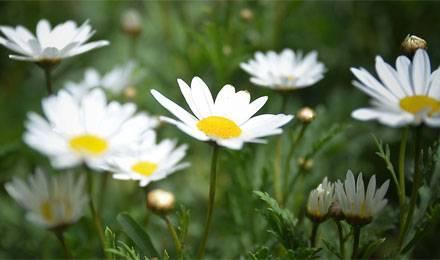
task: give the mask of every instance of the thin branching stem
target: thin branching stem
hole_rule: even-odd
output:
[[[400,236],[402,236],[403,226],[404,228],[405,208],[406,191],[405,186],[405,166],[406,148],[409,129],[407,126],[403,131],[400,145],[399,158],[399,195],[400,217]]]
[[[359,245],[360,239],[361,230],[361,226],[357,225],[353,225],[353,244],[352,255],[352,259],[356,259],[358,256]]]
[[[289,193],[291,185],[289,185],[289,177],[291,173],[291,159],[294,153],[296,148],[299,144],[303,137],[309,124],[310,123],[303,123],[301,126],[300,132],[290,146],[287,155],[285,162],[284,171],[283,173],[284,177],[283,198],[281,202],[281,205],[285,205],[286,199]],[[298,178],[294,178],[295,181]],[[299,173],[297,173],[296,177]]]
[[[85,169],[87,174],[88,184],[89,206],[92,216],[93,221],[97,230],[99,239],[101,244],[102,250],[107,259],[111,259],[105,249],[105,238],[102,223],[101,218],[98,211],[97,211],[93,201],[93,174],[91,170],[86,166],[84,167]]]
[[[162,218],[165,222],[172,237],[175,245],[176,251],[180,259],[182,256],[182,246],[179,239],[176,231],[173,225],[169,219],[168,216],[164,215],[163,214]]]
[[[339,247],[341,259],[345,260],[345,255],[344,244],[345,242],[344,237],[343,230],[342,226],[341,221],[337,220],[335,220],[335,222],[337,226],[339,241]]]
[[[421,142],[422,126],[419,126],[414,129],[415,138],[414,155],[414,174],[410,202],[407,213],[407,215],[399,240],[399,244],[402,249],[404,241],[410,225],[411,225],[414,212],[416,206],[417,198],[418,191],[421,183],[422,177],[421,168],[420,170],[422,155]]]
[[[311,247],[316,247],[316,243],[318,230],[320,223],[318,223],[314,222],[313,224],[312,231],[311,235],[310,240]]]
[[[72,255],[65,241],[64,234],[64,230],[60,229],[54,229],[53,232],[60,243],[63,249],[66,259],[73,259]]]
[[[52,90],[52,71],[51,67],[48,66],[44,68],[43,69],[45,75],[46,85],[46,87],[48,95],[52,95],[53,91]]]
[[[212,217],[214,206],[216,190],[216,182],[217,162],[219,150],[219,146],[215,143],[213,145],[213,149],[211,163],[210,180],[209,195],[209,199],[207,216],[204,230],[201,244],[200,245],[198,252],[198,259],[203,259],[205,252],[206,245],[209,233],[210,227],[212,221]]]
[[[276,146],[275,158],[273,176],[273,187],[275,195],[276,200],[281,203],[283,199],[283,193],[281,185],[281,177],[282,179],[281,173],[282,151],[282,147],[283,139],[284,135],[279,135],[278,138]],[[287,94],[283,93],[281,93],[282,100],[281,105],[281,112],[285,112],[287,106],[288,96]],[[286,160],[288,159],[287,157]]]

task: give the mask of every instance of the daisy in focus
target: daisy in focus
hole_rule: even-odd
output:
[[[79,218],[84,215],[84,210],[88,200],[85,190],[85,179],[81,175],[76,181],[73,174],[66,174],[54,176],[48,176],[39,169],[37,169],[36,173],[28,178],[27,182],[17,178],[10,182],[5,184],[5,189],[14,200],[27,210],[26,217],[29,221],[46,228],[51,228],[64,227],[70,224],[77,222]]]
[[[252,76],[251,77],[250,81],[257,85],[277,90],[286,91],[308,87],[314,84],[323,78],[326,69],[323,63],[319,62],[317,58],[318,56],[317,52],[313,51],[303,56],[302,52],[298,51],[296,53],[290,49],[286,49],[278,54],[273,51],[268,51],[267,53],[257,52],[254,59],[249,60],[247,63],[241,63],[240,67]]]
[[[135,82],[136,79],[132,76],[135,68],[135,62],[128,62],[127,64],[119,66],[114,67],[111,71],[102,76],[101,76],[97,70],[93,69],[87,69],[85,73],[82,81],[78,83],[70,82],[66,83],[65,88],[70,92],[79,98],[80,98],[89,92],[92,88],[101,88],[109,92],[114,95],[118,95],[122,93],[126,88],[132,86]]]
[[[44,64],[56,64],[63,59],[78,55],[100,47],[106,46],[110,42],[103,40],[86,43],[93,36],[95,32],[86,20],[80,27],[73,21],[67,21],[52,28],[50,24],[47,20],[43,19],[38,22],[36,29],[36,35],[32,34],[29,30],[24,27],[19,25],[15,28],[8,26],[0,26],[0,30],[5,37],[0,37],[0,44],[20,55],[8,55],[11,59],[34,62]]]
[[[406,56],[399,56],[396,61],[396,69],[385,62],[380,56],[376,57],[376,71],[380,80],[378,80],[363,68],[358,69],[352,68],[351,70],[358,80],[353,82],[355,86],[373,98],[371,102],[372,107],[368,108],[361,108],[353,111],[352,117],[359,120],[377,120],[381,123],[391,127],[398,127],[408,125],[419,125],[424,123],[432,127],[440,127],[440,69],[437,69],[431,73],[431,65],[427,52],[422,49],[418,49],[415,53],[412,63]]]
[[[107,102],[104,92],[100,89],[94,89],[79,100],[71,94],[62,90],[57,94],[44,99],[42,105],[45,118],[33,112],[29,112],[26,124],[26,132],[23,139],[28,145],[49,157],[54,168],[66,168],[76,166],[83,163],[92,168],[100,170],[102,165],[108,157],[127,151],[134,144],[140,141],[144,133],[158,124],[158,120],[143,113],[136,113],[136,105],[129,103],[121,105],[117,102]]]
[[[329,209],[334,200],[334,184],[328,181],[327,177],[325,177],[321,184],[318,185],[318,187],[312,190],[309,195],[307,205],[307,216],[315,222],[319,223],[327,219],[328,213],[329,213]]]
[[[275,115],[271,114],[265,114],[252,117],[267,101],[267,97],[262,97],[250,102],[250,94],[246,91],[240,91],[236,92],[234,87],[230,85],[225,85],[220,91],[214,101],[209,88],[199,77],[194,77],[191,83],[191,87],[187,85],[184,81],[178,79],[178,83],[181,91],[189,107],[195,115],[190,114],[184,109],[155,90],[150,91],[157,101],[171,113],[176,116],[178,120],[166,117],[161,117],[161,120],[175,125],[181,130],[192,137],[201,141],[213,141],[219,145],[232,149],[241,149],[245,142],[264,143],[263,137],[280,134],[282,133],[281,127],[291,121],[294,116],[282,114]]]
[[[138,146],[130,152],[117,156],[108,160],[108,170],[114,172],[113,176],[115,179],[126,180],[134,180],[139,181],[139,186],[145,186],[154,181],[162,179],[173,173],[189,166],[189,163],[181,163],[181,161],[186,154],[187,146],[183,145],[176,147],[176,141],[166,139],[156,144],[156,133],[153,131],[149,131],[144,135],[142,142],[138,144]]]
[[[371,177],[366,190],[364,184],[362,177],[362,173],[358,175],[357,181],[356,182],[352,172],[348,170],[344,184],[339,179],[335,186],[336,196],[346,220],[351,224],[356,225],[362,225],[370,223],[373,219],[385,206],[388,202],[384,198],[389,186],[389,180],[386,181],[380,188],[376,190],[376,181],[375,174]]]

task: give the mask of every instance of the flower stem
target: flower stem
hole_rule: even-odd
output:
[[[353,246],[352,255],[352,259],[356,259],[358,256],[358,251],[360,238],[361,230],[361,226],[357,225],[353,225]]]
[[[48,94],[48,95],[52,95],[53,91],[52,90],[52,70],[50,66],[47,66],[43,68],[45,76],[46,82],[46,87]]]
[[[404,226],[400,236],[399,243],[400,247],[402,248],[408,229],[412,221],[413,215],[415,208],[417,200],[418,190],[420,186],[422,178],[422,174],[420,169],[421,159],[422,159],[421,140],[422,126],[419,126],[414,129],[415,135],[414,160],[414,173],[413,182],[410,201]]]
[[[174,227],[167,216],[165,215],[162,216],[162,217],[165,222],[172,237],[174,242],[177,253],[179,256],[180,259],[182,255],[182,246],[180,242]]]
[[[311,247],[315,247],[316,246],[316,242],[317,232],[320,224],[315,222],[313,224],[312,231],[311,235],[310,240]]]
[[[87,174],[88,180],[88,188],[89,202],[89,206],[92,216],[93,221],[95,225],[96,229],[98,233],[98,237],[99,237],[102,249],[107,259],[111,259],[105,249],[105,238],[101,220],[101,218],[98,211],[97,211],[95,206],[93,202],[93,174],[90,169],[86,166],[85,166]]]
[[[278,138],[276,146],[275,156],[273,176],[273,187],[275,195],[275,197],[279,203],[281,203],[283,199],[282,189],[281,184],[281,172],[282,150],[283,136],[285,135],[279,135]],[[280,109],[282,113],[286,110],[288,98],[288,95],[284,93],[281,93],[282,100],[281,103],[281,107]]]
[[[283,189],[284,191],[284,195],[281,202],[281,205],[285,205],[287,197],[289,193],[289,189],[292,185],[289,185],[289,179],[291,168],[291,159],[296,148],[300,142],[309,124],[302,124],[300,131],[297,137],[295,138],[294,142],[290,145],[286,159],[284,169],[284,174],[283,172],[284,178],[284,185]],[[300,173],[296,173],[298,174],[294,177],[294,181],[296,181],[296,176]]]
[[[216,189],[216,177],[217,165],[217,161],[219,150],[219,148],[217,144],[213,144],[213,149],[211,163],[210,181],[209,194],[209,199],[207,215],[205,226],[202,239],[198,252],[198,259],[203,259],[205,252],[206,243],[208,238],[211,223],[212,219],[212,215],[214,206]]]
[[[335,220],[336,225],[337,225],[339,241],[339,247],[341,259],[344,260],[345,258],[344,241],[343,229],[341,223],[341,221]]]
[[[56,229],[58,230],[53,230],[54,233],[60,243],[63,248],[64,253],[66,258],[69,259],[73,259],[73,258],[67,245],[65,241],[64,235],[64,231],[62,230],[60,230]]]
[[[403,233],[402,235],[404,225],[405,215],[405,200],[406,196],[405,185],[405,161],[406,149],[408,134],[408,127],[406,127],[403,131],[400,145],[399,160],[399,193],[400,219],[400,232],[399,237],[402,237]]]

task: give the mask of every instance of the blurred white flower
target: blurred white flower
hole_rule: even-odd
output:
[[[318,187],[312,190],[309,195],[307,205],[307,216],[314,221],[319,222],[323,221],[328,217],[329,209],[334,200],[334,184],[328,181],[327,177],[325,177],[321,184],[318,185]]]
[[[136,114],[136,105],[129,103],[122,105],[116,102],[107,103],[104,92],[100,89],[94,89],[80,100],[62,89],[58,94],[46,98],[42,101],[43,111],[47,119],[30,111],[26,125],[26,132],[23,139],[28,145],[49,157],[53,166],[57,168],[66,168],[85,163],[90,167],[97,169],[108,157],[128,150],[133,144],[137,143],[145,132],[158,124],[158,120],[143,113]]]
[[[293,117],[292,115],[278,114],[279,115],[265,114],[252,117],[267,101],[267,97],[261,97],[250,103],[250,94],[246,91],[241,91],[235,92],[235,88],[230,85],[225,85],[220,91],[214,101],[210,91],[206,84],[198,77],[194,77],[190,87],[183,81],[178,78],[178,83],[181,91],[194,116],[155,90],[150,91],[156,100],[170,112],[176,116],[180,121],[175,120],[167,117],[161,117],[162,120],[175,125],[182,131],[198,140],[205,141],[215,141],[218,145],[233,149],[241,149],[244,142],[264,143],[266,141],[259,138],[282,133],[282,129],[280,127],[288,123]]]
[[[84,215],[84,209],[88,199],[84,187],[85,182],[82,175],[76,181],[74,175],[69,173],[55,176],[48,176],[39,169],[37,169],[36,173],[28,178],[28,183],[15,177],[12,181],[5,184],[5,188],[9,195],[13,198],[24,208],[28,211],[26,216],[29,221],[47,228],[51,228],[62,227],[74,223]]]
[[[415,54],[412,62],[405,56],[399,56],[396,61],[396,69],[385,63],[381,57],[376,57],[376,71],[381,82],[375,79],[369,72],[362,68],[359,69],[351,68],[352,72],[359,81],[354,81],[352,84],[373,98],[371,102],[372,108],[363,108],[353,111],[352,115],[355,119],[362,120],[377,120],[381,123],[393,127],[397,127],[407,125],[417,125],[424,123],[433,127],[440,127],[440,68],[431,73],[431,67],[429,58],[427,52],[422,49],[418,49]]]
[[[114,157],[108,160],[108,166],[106,167],[109,171],[114,172],[113,176],[115,179],[128,180],[138,180],[140,186],[145,186],[151,182],[162,179],[175,172],[189,166],[189,163],[180,163],[186,153],[187,145],[182,145],[176,148],[176,142],[172,140],[166,139],[157,144],[156,143],[156,133],[153,131],[148,131],[142,138],[143,141],[134,147],[132,151]]]
[[[78,27],[74,21],[67,21],[56,26],[52,30],[50,24],[47,20],[43,19],[38,22],[36,29],[36,36],[31,33],[28,29],[20,25],[15,28],[8,26],[0,26],[0,30],[6,38],[0,37],[0,44],[21,55],[8,55],[12,59],[42,63],[48,62],[51,63],[56,63],[63,59],[81,54],[88,51],[108,45],[109,41],[103,40],[86,43],[94,34],[95,32],[87,21]]]
[[[294,52],[292,49],[285,49],[279,54],[273,51],[269,51],[265,54],[261,52],[257,52],[254,59],[249,60],[247,63],[241,63],[240,67],[251,75],[251,82],[257,85],[266,87],[277,90],[292,90],[300,88],[304,88],[312,85],[322,79],[326,69],[323,63],[319,62],[317,58],[318,55],[316,51],[312,51],[304,56],[301,51]]]
[[[370,223],[372,220],[378,213],[386,205],[387,201],[384,197],[387,191],[389,184],[389,179],[376,191],[376,180],[375,175],[371,176],[366,192],[365,189],[362,177],[362,173],[359,175],[356,183],[352,172],[348,170],[344,185],[339,179],[336,185],[336,196],[343,213],[348,222],[355,225],[361,225]]]
[[[135,68],[135,62],[128,62],[127,64],[119,66],[114,67],[111,71],[106,74],[101,76],[97,70],[93,69],[87,69],[85,73],[82,81],[78,83],[70,82],[66,82],[65,88],[74,95],[79,98],[80,98],[89,92],[91,89],[100,87],[114,95],[118,95],[122,93],[124,89],[125,89],[135,84],[136,79],[133,76],[133,72]]]

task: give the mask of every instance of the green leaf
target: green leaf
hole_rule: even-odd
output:
[[[370,243],[364,247],[364,249],[362,250],[361,257],[359,258],[365,259],[369,259],[370,257],[377,249],[384,241],[385,243],[386,238],[381,238],[376,240],[375,240]]]
[[[117,220],[122,227],[124,232],[136,245],[146,256],[153,257],[158,257],[159,255],[152,242],[149,236],[136,222],[128,213],[121,213],[117,216]]]
[[[378,139],[373,135],[372,136],[379,151],[375,153],[382,159],[383,159],[386,165],[387,169],[391,175],[395,184],[398,194],[400,194],[400,188],[396,173],[395,172],[394,167],[391,161],[390,154],[390,150],[389,145],[385,144],[385,146],[382,141]]]

